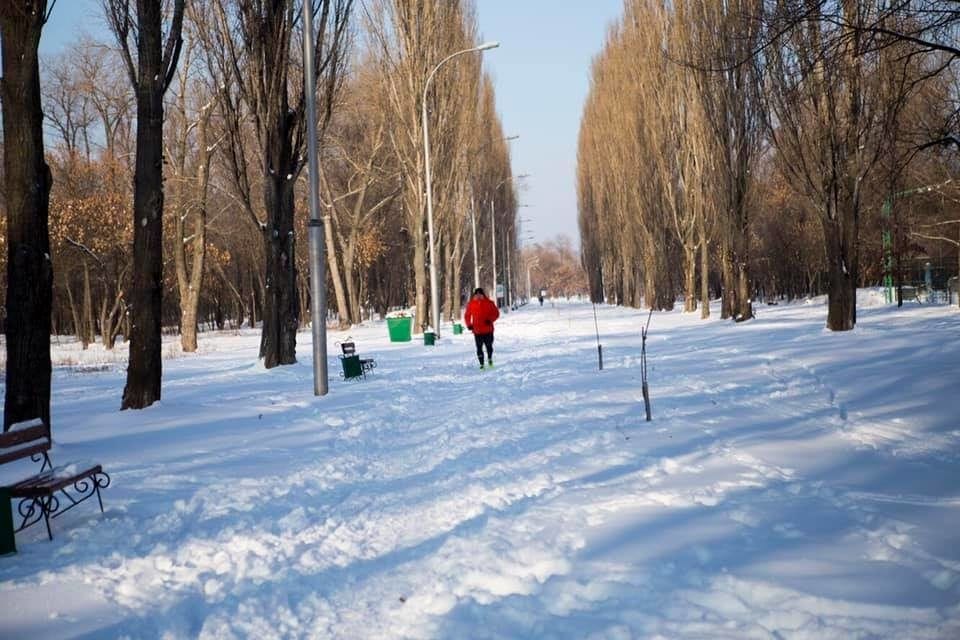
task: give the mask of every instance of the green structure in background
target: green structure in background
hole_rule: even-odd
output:
[[[400,317],[396,318],[387,318],[387,323],[390,340],[392,342],[408,342],[412,340],[412,317]]]
[[[893,266],[892,243],[892,233],[890,227],[890,219],[892,212],[892,200],[893,196],[888,196],[883,203],[881,212],[884,220],[884,228],[882,232],[883,261],[884,271],[883,283],[885,295],[885,302],[892,305],[893,299]]]
[[[423,333],[424,341],[424,346],[435,346],[436,334],[433,332],[427,331]]]
[[[952,182],[952,178],[941,183],[918,187],[894,193],[886,197],[882,206],[881,213],[884,220],[884,229],[882,233],[882,245],[883,249],[885,302],[891,304],[895,301],[893,273],[896,266],[892,251],[892,232],[890,228],[890,221],[893,209],[893,200],[899,198],[919,193],[931,192]]]
[[[0,556],[16,553],[15,538],[11,505],[9,489],[0,486]]]
[[[453,334],[456,335],[461,335],[463,332],[463,325],[459,323],[455,323],[453,326]]]

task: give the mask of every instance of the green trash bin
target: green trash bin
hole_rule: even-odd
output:
[[[461,335],[463,332],[463,325],[459,323],[455,323],[453,326],[453,334],[456,335]]]
[[[428,331],[423,333],[424,339],[424,346],[435,346],[436,334]]]
[[[9,489],[0,487],[0,556],[16,553],[15,538],[13,521]]]
[[[413,317],[399,317],[397,318],[387,318],[387,323],[390,340],[392,342],[410,342],[412,338],[412,327]]]

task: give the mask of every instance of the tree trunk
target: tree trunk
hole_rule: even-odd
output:
[[[644,253],[643,261],[644,263],[644,284],[643,299],[645,306],[651,309],[655,309],[657,292],[655,256],[648,251]]]
[[[250,283],[251,281],[250,296],[250,306],[249,325],[251,329],[256,328],[258,317],[259,309],[258,305],[262,299],[262,288],[259,276],[256,276],[251,272]]]
[[[286,177],[292,174],[289,157],[284,158],[281,149],[270,155],[283,162],[272,161],[271,165],[280,169],[266,171],[265,200],[269,221],[263,231],[263,235],[266,258],[266,275],[260,355],[267,369],[296,363],[296,336],[299,325],[299,305],[296,275],[294,229],[294,181]],[[284,132],[278,135],[277,145],[283,147],[287,138]]]
[[[706,237],[705,231],[701,228],[700,233],[700,285],[701,307],[701,319],[706,319],[710,317],[710,302],[709,279],[709,244]]]
[[[443,264],[442,277],[442,299],[441,310],[442,318],[446,321],[452,321],[453,317],[453,305],[452,301],[453,297],[452,293],[453,285],[452,280],[454,255],[449,243],[444,241],[442,253]]]
[[[347,288],[346,294],[349,307],[349,316],[352,322],[360,322],[360,300],[358,274],[355,261],[356,251],[358,240],[358,234],[356,228],[352,228],[349,235],[344,254],[344,268],[346,275],[345,279]]]
[[[336,232],[330,225],[325,235],[326,250],[329,274],[334,286],[335,297],[339,319],[339,328],[344,331],[350,327],[352,318],[345,293],[343,280],[340,272],[338,254],[335,247],[334,236]]]
[[[48,225],[49,195],[52,182],[50,170],[44,159],[43,122],[37,49],[47,10],[46,0],[0,3],[0,41],[2,48],[2,80],[0,84],[4,145],[8,152],[3,154],[7,216],[7,277],[5,333],[7,354],[3,430],[18,422],[39,417],[49,426],[51,374],[50,348],[53,272],[51,264]]]
[[[106,284],[103,285],[103,301],[101,307],[100,321],[101,329],[101,339],[105,349],[110,350],[114,348],[116,338],[120,323],[118,315],[122,312],[122,294],[115,295],[112,308],[109,303],[110,298],[108,289]]]
[[[453,257],[453,271],[450,283],[451,301],[449,320],[453,321],[460,318],[461,304],[461,297],[463,258],[462,254],[463,250],[463,246],[460,234],[458,234]]]
[[[197,146],[199,155],[197,173],[198,199],[192,234],[187,239],[185,229],[185,219],[188,209],[182,199],[180,205],[184,212],[177,216],[177,232],[175,236],[175,257],[181,309],[181,345],[184,352],[192,353],[198,349],[197,333],[198,311],[205,267],[206,247],[207,199],[209,179],[209,168],[212,150],[208,142],[209,107],[205,107],[200,113],[197,125]],[[192,247],[192,259],[190,269],[188,274],[186,250],[188,245]]]
[[[413,230],[414,252],[414,259],[413,264],[414,272],[415,306],[414,332],[423,332],[427,326],[427,316],[426,291],[427,287],[426,256],[427,251],[425,234],[423,232],[423,224]]]
[[[625,251],[621,257],[620,271],[622,304],[626,306],[636,306],[635,302],[639,297],[638,292],[634,292],[633,288],[635,284],[632,275],[632,259]]]
[[[142,409],[161,399],[162,358],[161,353],[161,333],[163,278],[163,117],[164,71],[162,57],[161,27],[162,15],[161,2],[139,2],[137,14],[139,24],[138,51],[136,162],[134,182],[134,223],[133,278],[130,295],[131,311],[130,356],[121,409]]]
[[[696,288],[696,275],[697,257],[696,246],[688,246],[684,248],[685,261],[685,271],[684,275],[685,281],[685,291],[684,312],[695,312],[697,307]]]
[[[856,236],[858,232],[855,207],[855,203],[847,203],[851,210],[842,215],[826,216],[823,220],[823,228],[828,266],[828,307],[827,328],[833,331],[845,331],[854,329],[856,321],[856,290],[858,259],[857,253]]]
[[[729,230],[725,230],[723,234],[723,239],[721,245],[722,290],[721,309],[721,319],[728,319],[735,316],[737,303],[736,300],[736,288],[733,265],[731,243]]]
[[[734,318],[739,322],[753,318],[752,295],[749,273],[749,228],[748,215],[745,208],[747,204],[741,200],[738,204],[738,210],[735,217],[735,240],[733,244],[734,254],[734,263],[735,283],[737,290],[734,312]]]
[[[83,260],[83,278],[82,315],[82,347],[85,351],[91,343],[95,342],[95,327],[91,286],[90,287],[89,265],[86,259]]]
[[[82,325],[69,282],[68,280],[65,284],[70,312],[72,321],[74,334],[78,340],[82,342],[83,338],[83,332]]]

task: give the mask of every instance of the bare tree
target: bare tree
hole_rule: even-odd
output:
[[[475,20],[469,4],[461,1],[414,3],[403,0],[378,0],[372,2],[367,21],[372,49],[379,65],[382,90],[392,126],[387,132],[403,178],[402,201],[405,221],[413,246],[413,296],[416,309],[415,327],[421,331],[429,324],[427,314],[427,258],[429,251],[426,235],[425,181],[421,117],[423,89],[429,73],[446,55],[475,46]],[[441,243],[449,239],[451,235],[445,221],[455,205],[464,178],[462,157],[458,159],[458,151],[466,136],[463,124],[464,110],[475,108],[480,77],[478,56],[469,56],[443,68],[432,84],[427,104],[431,142],[433,189],[436,200],[436,227],[448,229]]]
[[[716,187],[723,196],[719,209],[723,276],[723,316],[743,320],[753,317],[751,280],[749,272],[750,256],[750,214],[753,192],[753,176],[763,142],[762,102],[754,66],[748,63],[761,40],[762,33],[758,19],[760,0],[737,0],[721,3],[704,0],[691,0],[678,5],[679,20],[689,28],[683,57],[693,65],[707,122],[711,125],[713,138],[719,149],[718,180]]]
[[[828,272],[828,328],[835,331],[853,330],[856,320],[856,294],[860,265],[860,221],[866,181],[879,160],[885,139],[884,130],[892,120],[891,111],[895,109],[899,98],[886,92],[878,54],[869,52],[861,32],[834,23],[866,24],[876,7],[868,0],[845,0],[834,7],[823,7],[813,3],[784,3],[772,8],[768,28],[778,36],[771,38],[763,59],[765,76],[764,93],[768,101],[767,128],[771,139],[779,150],[778,159],[800,194],[807,198],[821,220]]]
[[[210,172],[213,154],[219,143],[211,134],[211,117],[215,108],[216,98],[202,83],[192,78],[195,49],[200,42],[192,36],[188,41],[179,78],[173,110],[174,131],[167,155],[172,159],[174,194],[175,233],[172,241],[180,309],[181,344],[184,352],[194,352],[197,348],[197,320],[206,260],[207,229],[209,198]]]
[[[257,134],[263,181],[263,200],[267,221],[262,221],[252,206],[245,156],[237,148],[232,149],[235,180],[246,196],[245,211],[262,235],[266,261],[262,332],[260,354],[266,368],[296,363],[296,334],[301,320],[295,254],[295,198],[294,187],[306,160],[304,154],[306,130],[304,94],[296,70],[299,66],[296,41],[300,12],[298,3],[291,0],[276,2],[257,0],[210,0],[205,7],[205,17],[197,20],[198,24],[206,23],[204,34],[211,72],[218,86],[231,146],[242,138],[245,119],[249,117]],[[348,22],[353,0],[309,0],[318,32],[315,48],[317,86],[321,89],[320,132],[330,120],[349,42]]]
[[[130,0],[104,0],[104,9],[124,60],[137,100],[136,164],[134,183],[133,285],[130,294],[132,319],[130,341],[130,356],[121,409],[139,409],[147,407],[160,399],[162,374],[161,335],[163,283],[163,134],[164,112],[163,97],[174,76],[182,44],[181,34],[185,0],[174,0],[166,39],[163,35],[164,3],[160,0],[137,0],[136,9],[131,9]]]

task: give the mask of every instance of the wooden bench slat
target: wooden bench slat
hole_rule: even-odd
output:
[[[102,466],[98,464],[90,467],[85,467],[83,471],[75,473],[62,475],[57,471],[62,471],[63,467],[44,472],[23,480],[9,488],[11,497],[34,497],[55,492],[78,481],[102,472]]]
[[[49,440],[45,439],[38,443],[29,443],[16,447],[11,447],[4,449],[0,449],[0,464],[13,461],[35,455],[42,454],[50,449]]]
[[[28,428],[9,431],[0,435],[0,451],[23,443],[44,438],[48,439],[48,433],[45,425],[39,425]]]

